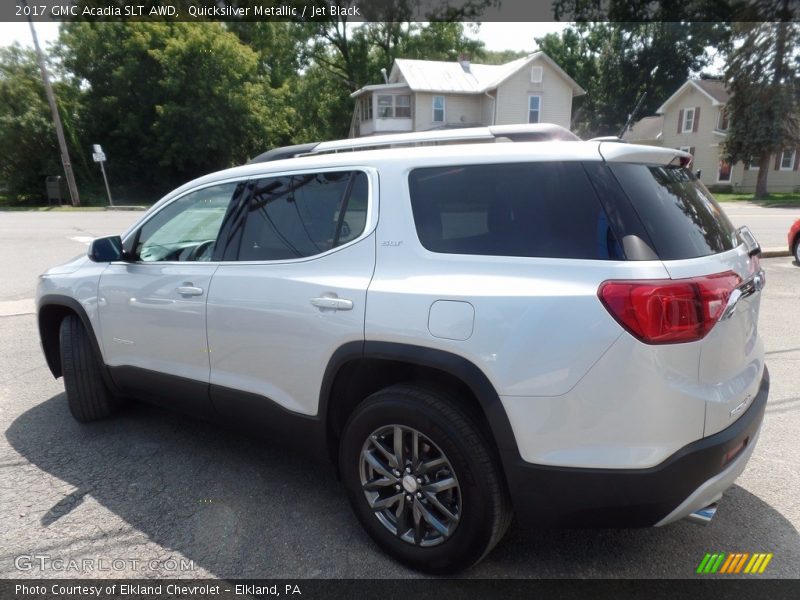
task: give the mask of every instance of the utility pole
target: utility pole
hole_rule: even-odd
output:
[[[39,45],[38,38],[29,12],[28,17],[29,24],[40,69],[48,101],[52,114],[61,154],[61,158],[64,169],[72,203],[73,206],[80,206],[80,200],[78,191],[61,122],[59,113],[57,107],[56,100],[46,68],[43,54]],[[27,7],[27,0],[22,0],[22,4]]]

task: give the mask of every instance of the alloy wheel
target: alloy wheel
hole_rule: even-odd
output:
[[[458,525],[462,509],[462,495],[454,469],[443,451],[429,438],[417,430],[406,426],[394,424],[376,429],[365,441],[360,454],[360,482],[367,502],[382,525],[399,539],[416,546],[427,547],[439,545],[452,536]]]

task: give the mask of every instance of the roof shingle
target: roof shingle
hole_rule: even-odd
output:
[[[454,62],[401,59],[396,59],[395,64],[410,88],[415,91],[432,92],[480,93],[493,88],[501,81],[521,67],[526,62],[532,57],[524,57],[502,65],[470,64],[468,71],[458,62]]]
[[[693,80],[701,88],[719,102],[726,103],[728,102],[730,95],[723,81],[706,79]]]

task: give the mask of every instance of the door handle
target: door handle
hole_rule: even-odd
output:
[[[352,310],[353,306],[353,302],[347,299],[339,298],[335,296],[324,296],[313,298],[310,301],[312,305],[322,309],[345,310]]]
[[[203,294],[203,289],[192,285],[188,283],[178,287],[176,290],[180,295],[185,296],[199,296]]]

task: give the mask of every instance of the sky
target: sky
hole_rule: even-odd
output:
[[[567,23],[545,22],[486,22],[481,25],[478,33],[473,35],[467,27],[467,34],[471,37],[483,40],[488,50],[496,51],[509,50],[520,51],[535,51],[535,45],[534,38],[543,36],[551,32],[560,32],[568,25]],[[28,23],[20,23],[0,22],[0,45],[8,45],[16,41],[28,46],[32,45],[31,36]],[[55,41],[58,35],[58,23],[34,23],[41,46],[46,48],[48,42]]]

